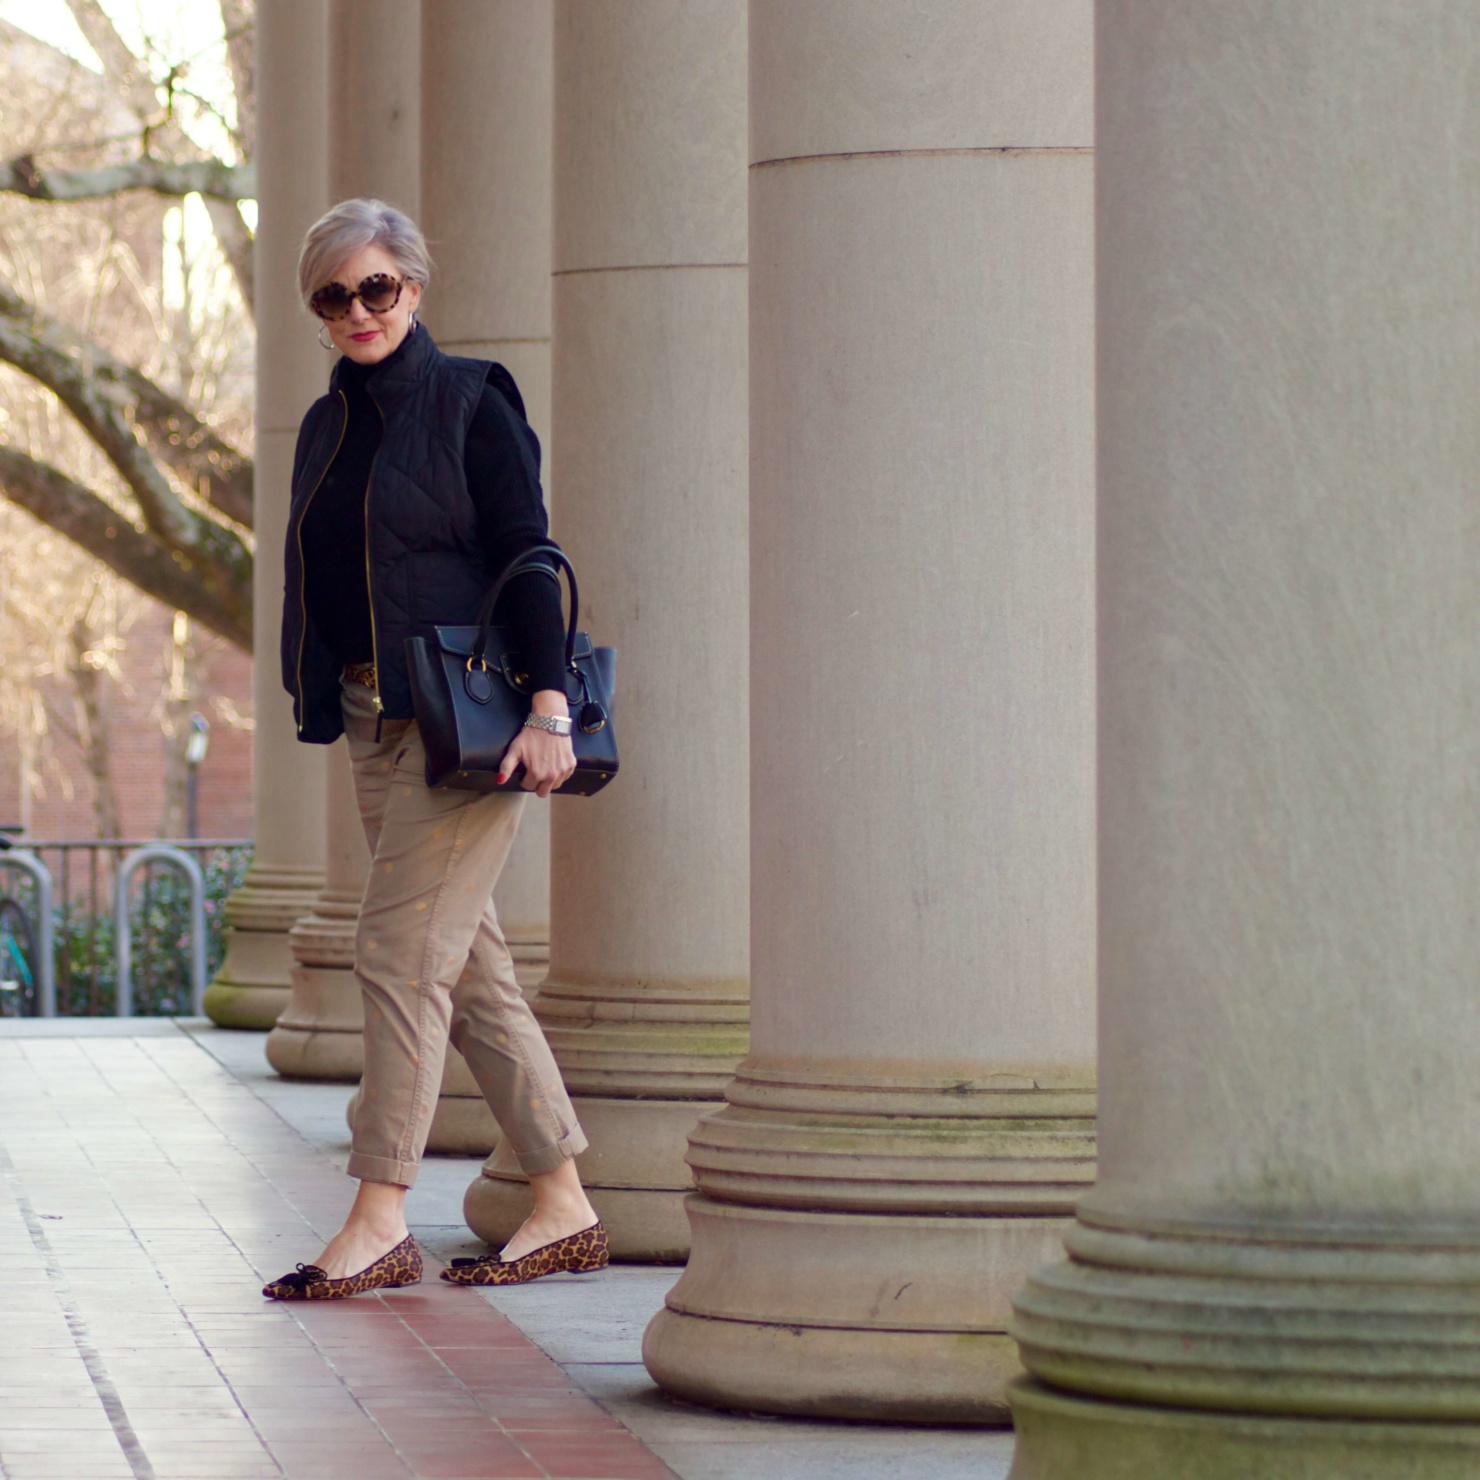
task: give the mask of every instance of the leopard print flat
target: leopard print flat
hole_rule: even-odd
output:
[[[319,1266],[299,1264],[296,1270],[266,1285],[262,1291],[264,1296],[280,1300],[320,1300],[344,1298],[373,1290],[413,1285],[421,1282],[423,1269],[421,1252],[413,1237],[408,1237],[357,1275],[332,1280]]]
[[[504,1263],[498,1254],[452,1260],[452,1268],[442,1270],[441,1279],[461,1285],[507,1285],[527,1282],[548,1275],[562,1272],[587,1273],[605,1268],[609,1262],[608,1238],[603,1225],[599,1222],[589,1228],[555,1241],[509,1263]]]

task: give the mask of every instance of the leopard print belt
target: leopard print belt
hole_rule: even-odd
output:
[[[357,663],[344,665],[343,674],[346,679],[374,690],[378,688],[375,663]]]

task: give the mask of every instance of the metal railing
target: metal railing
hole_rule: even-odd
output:
[[[17,1010],[6,1001],[7,978],[23,976],[24,970],[7,970],[6,958],[20,959],[37,979],[29,988],[15,981],[20,1012],[44,1012],[41,979],[47,962],[54,985],[47,996],[61,1016],[111,1016],[123,1009],[143,1015],[180,1014],[199,1010],[199,992],[224,953],[224,899],[241,880],[251,855],[250,839],[53,841],[16,838],[10,851],[0,851],[0,1015]],[[29,950],[6,931],[17,909],[26,917],[32,937]],[[51,899],[43,902],[41,881],[23,861],[28,855],[41,861],[50,877]],[[126,938],[120,934],[120,904],[127,919]],[[125,860],[142,849],[149,853],[125,866]],[[41,943],[46,932],[53,937],[49,951]],[[200,875],[198,891],[189,864]],[[128,969],[120,974],[120,954]]]
[[[114,939],[115,945],[115,1014],[120,1017],[133,1016],[131,880],[136,872],[155,863],[169,864],[184,874],[189,892],[189,961],[191,1008],[193,1015],[201,1015],[206,982],[206,941],[204,881],[200,866],[181,849],[167,845],[153,845],[138,849],[125,856],[119,868],[115,891]]]
[[[0,989],[15,999],[0,1005],[0,1010],[21,1009],[23,1004],[33,1006],[40,1017],[56,1016],[55,967],[55,922],[53,912],[53,890],[50,872],[42,862],[27,850],[13,849],[3,855],[5,864],[30,879],[36,904],[29,912],[19,900],[9,899],[13,910],[7,912],[0,965]],[[16,945],[17,924],[21,929],[24,946]],[[18,1010],[8,1015],[24,1015]],[[18,912],[19,920],[10,917]]]

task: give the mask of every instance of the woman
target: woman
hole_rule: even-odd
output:
[[[298,267],[302,296],[321,321],[320,342],[340,352],[327,393],[303,418],[295,458],[286,551],[282,667],[302,742],[327,744],[346,733],[357,798],[373,860],[357,930],[354,964],[365,1004],[365,1061],[348,1170],[361,1184],[347,1220],[316,1260],[263,1289],[278,1299],[324,1299],[419,1281],[422,1261],[403,1215],[437,1099],[448,1038],[462,1051],[533,1189],[535,1210],[499,1255],[455,1262],[442,1278],[464,1284],[514,1283],[562,1270],[594,1270],[607,1264],[606,1236],[579,1182],[573,1159],[586,1145],[548,1046],[518,988],[490,898],[516,832],[523,795],[427,789],[403,652],[403,640],[440,624],[468,623],[494,576],[522,551],[549,541],[537,470],[539,449],[511,377],[500,366],[442,355],[415,317],[431,269],[424,240],[409,217],[378,200],[349,200],[329,211],[308,232]],[[541,569],[510,581],[498,611],[532,677],[532,713],[500,764],[503,779],[524,768],[523,788],[545,797],[574,771],[563,671],[563,621],[555,572]]]

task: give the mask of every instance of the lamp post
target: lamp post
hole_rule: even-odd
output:
[[[198,787],[199,769],[208,752],[210,724],[208,720],[198,712],[193,712],[190,717],[190,733],[186,745],[185,757],[187,766],[186,807],[186,837],[193,839],[198,836]]]

